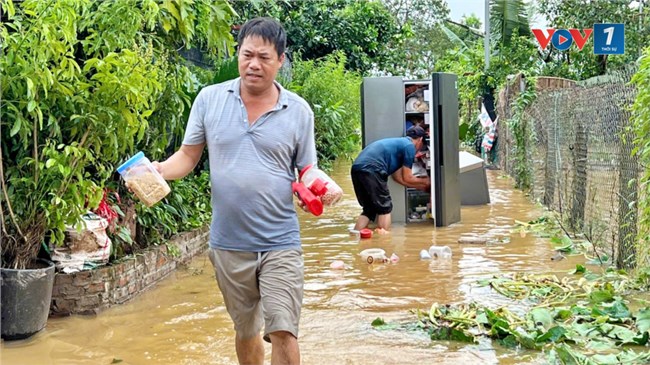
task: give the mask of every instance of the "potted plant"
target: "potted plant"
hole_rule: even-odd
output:
[[[63,244],[66,224],[81,228],[83,213],[98,206],[106,183],[113,178],[114,168],[132,152],[136,143],[152,148],[159,156],[163,153],[168,135],[182,127],[183,108],[190,103],[187,92],[192,83],[189,71],[172,51],[181,43],[188,48],[195,43],[204,44],[214,55],[218,46],[231,43],[229,21],[232,11],[227,1],[198,0],[192,3],[172,1],[161,4],[153,2],[143,8],[145,3],[25,0],[15,4],[9,0],[2,2],[0,32],[2,82],[0,88],[0,235],[2,283],[2,338],[27,337],[43,328],[49,311],[53,270],[50,263],[38,260],[40,248]],[[31,278],[44,279],[43,284],[23,285]],[[11,282],[20,283],[20,288],[7,288]],[[17,270],[17,279],[8,278]],[[44,273],[29,273],[42,269]],[[186,18],[180,14],[192,14]]]
[[[66,225],[79,225],[83,214],[89,209],[97,207],[103,193],[103,186],[113,173],[113,167],[132,147],[137,135],[143,135],[156,98],[162,92],[157,73],[160,68],[154,61],[152,52],[125,49],[110,51],[91,42],[81,42],[80,33],[88,36],[97,25],[90,19],[83,19],[77,14],[92,14],[91,9],[79,9],[97,4],[85,3],[26,1],[14,9],[10,1],[5,3],[0,33],[2,37],[3,56],[0,60],[3,77],[1,88],[2,106],[0,113],[0,212],[2,259],[2,336],[6,339],[26,338],[41,330],[45,325],[49,311],[54,274],[53,263],[37,259],[42,246],[63,244]]]

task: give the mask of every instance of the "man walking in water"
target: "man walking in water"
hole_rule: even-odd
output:
[[[240,78],[206,87],[199,93],[192,107],[182,147],[167,160],[155,165],[165,179],[183,178],[196,166],[206,145],[209,153],[213,215],[210,231],[209,254],[226,307],[234,323],[236,352],[240,364],[264,364],[263,339],[272,343],[271,364],[300,364],[300,354],[297,338],[303,295],[304,269],[298,220],[293,199],[291,184],[296,179],[295,170],[317,162],[314,135],[314,115],[307,102],[274,81],[285,58],[286,34],[281,25],[270,18],[257,18],[249,21],[241,28],[238,38],[238,61]]]

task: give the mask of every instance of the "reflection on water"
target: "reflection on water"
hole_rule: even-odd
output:
[[[338,206],[317,217],[300,212],[305,260],[305,293],[300,338],[303,364],[454,364],[468,361],[479,364],[535,363],[536,353],[514,353],[494,348],[489,341],[475,345],[446,342],[431,342],[424,333],[401,330],[374,331],[370,324],[377,316],[396,323],[412,319],[411,309],[428,309],[433,302],[448,303],[475,301],[492,307],[508,303],[487,288],[476,286],[476,279],[512,271],[547,272],[565,272],[574,266],[580,257],[551,262],[552,248],[547,240],[510,234],[515,220],[528,221],[540,216],[543,211],[529,203],[521,192],[512,189],[512,181],[501,177],[498,171],[488,171],[491,205],[461,208],[461,223],[438,228],[426,223],[407,225],[394,224],[391,234],[360,240],[348,233],[360,211],[349,178],[349,164],[340,164],[331,175],[346,192]],[[179,270],[155,288],[130,302],[97,315],[50,319],[45,330],[28,340],[3,344],[0,363],[5,365],[30,364],[108,364],[122,360],[120,364],[236,364],[232,325],[226,312],[206,255],[194,259],[187,269]],[[393,252],[401,258],[397,264],[365,264],[358,253],[367,248],[383,248],[389,257]],[[451,259],[420,260],[419,252],[433,244],[449,246],[454,254]],[[488,238],[489,244],[458,244],[459,237],[469,235]],[[333,260],[343,260],[346,270],[329,269]],[[270,346],[266,345],[267,361],[270,361]]]

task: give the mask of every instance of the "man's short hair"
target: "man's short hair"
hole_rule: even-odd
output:
[[[245,38],[253,36],[259,36],[265,41],[274,45],[278,56],[280,56],[285,52],[286,44],[286,33],[281,24],[272,18],[264,17],[259,17],[250,20],[243,25],[238,35],[238,43],[241,47]]]
[[[426,132],[422,127],[418,126],[413,126],[406,131],[406,136],[410,137],[411,138],[418,138],[426,136]]]

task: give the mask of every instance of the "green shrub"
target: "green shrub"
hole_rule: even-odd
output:
[[[225,0],[166,1],[161,4],[154,0],[132,1],[128,0],[98,1],[68,0],[52,1],[28,0],[15,4],[8,0],[2,2],[3,20],[0,29],[2,52],[0,67],[3,73],[0,136],[0,222],[2,226],[2,267],[25,268],[36,255],[45,240],[54,245],[63,243],[66,224],[80,224],[82,214],[96,207],[103,195],[103,186],[114,177],[114,168],[138,147],[145,146],[149,157],[161,156],[169,142],[168,138],[181,128],[182,106],[190,104],[189,93],[196,85],[176,51],[180,47],[201,46],[215,54],[220,54],[217,48],[232,44],[229,20],[232,10]]]
[[[635,147],[633,152],[639,159],[640,166],[648,166],[650,163],[650,48],[646,48],[643,55],[640,60],[638,72],[632,77],[632,82],[637,88],[638,92],[632,108],[633,114],[631,121],[632,126],[635,136],[634,141]],[[650,256],[650,249],[648,246],[648,238],[650,235],[650,201],[648,198],[650,195],[650,169],[644,168],[639,185],[639,196],[643,198],[638,200],[639,218],[638,242],[639,242],[637,261],[638,267],[647,267]]]
[[[170,182],[171,191],[168,196],[152,207],[148,208],[141,204],[136,206],[138,229],[137,240],[139,245],[158,244],[175,234],[201,227],[210,222],[211,217],[210,190],[210,183],[209,172],[205,171],[197,175],[190,175],[183,179]]]
[[[315,128],[316,146],[321,167],[328,168],[336,158],[350,158],[352,154],[358,150],[360,143],[360,90],[361,78],[358,74],[344,70],[346,61],[344,54],[339,52],[315,61],[308,61],[296,60],[293,65],[292,81],[287,88],[303,97],[311,106],[315,115]]]

